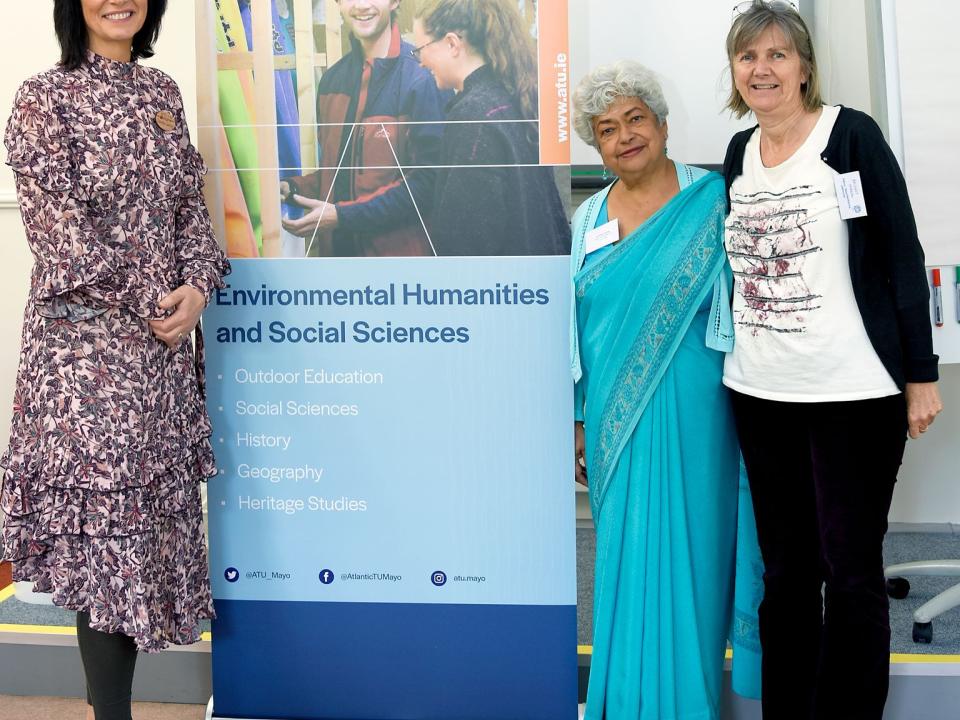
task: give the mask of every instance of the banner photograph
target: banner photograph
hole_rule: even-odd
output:
[[[477,14],[471,3],[413,0],[361,3],[331,0],[209,0],[208,11],[199,13],[200,147],[212,170],[208,179],[208,205],[231,258],[280,257],[555,255],[568,253],[569,151],[567,92],[566,3],[519,0],[489,19]]]

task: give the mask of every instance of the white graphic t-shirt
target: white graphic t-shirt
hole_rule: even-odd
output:
[[[731,186],[731,211],[726,221],[725,244],[734,274],[733,314],[735,326],[735,348],[725,359],[724,384],[741,393],[766,399],[796,402],[844,401],[888,396],[900,392],[871,345],[858,309],[849,273],[847,227],[840,217],[834,179],[838,175],[821,158],[840,108],[825,106],[813,131],[790,159],[770,169],[763,166],[760,154],[760,129],[756,130],[746,146],[743,173]]]

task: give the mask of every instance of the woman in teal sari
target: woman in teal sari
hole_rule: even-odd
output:
[[[717,720],[720,716],[724,656],[728,640],[734,645],[734,689],[742,694],[759,695],[759,654],[755,614],[761,591],[761,569],[745,477],[741,481],[739,451],[727,393],[721,382],[724,354],[733,339],[728,307],[729,285],[722,242],[726,210],[724,181],[719,175],[670,160],[666,153],[667,106],[654,75],[636,63],[622,62],[596,69],[581,82],[574,99],[577,134],[600,151],[604,164],[619,179],[581,205],[573,220],[572,280],[574,296],[571,361],[576,387],[577,480],[588,485],[597,538],[593,648],[586,711],[587,720]]]

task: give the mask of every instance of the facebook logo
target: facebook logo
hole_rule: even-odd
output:
[[[333,583],[334,579],[334,574],[331,570],[327,569],[323,569],[319,574],[319,579],[322,584],[327,585]]]

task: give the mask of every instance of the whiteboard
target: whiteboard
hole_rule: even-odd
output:
[[[897,97],[892,98],[891,125],[898,124],[902,136],[904,171],[929,271],[938,266],[942,277],[944,326],[933,330],[934,348],[942,363],[960,363],[960,317],[956,302],[955,266],[960,264],[960,227],[953,216],[960,194],[960,124],[957,120],[960,115],[960,64],[944,61],[944,55],[955,41],[955,29],[960,21],[960,6],[951,0],[925,0],[921,2],[890,2],[885,35],[888,73],[896,73]]]
[[[751,116],[738,121],[723,109],[730,86],[725,47],[726,33],[730,26],[733,0],[687,0],[679,4],[663,0],[605,0],[601,3],[584,0],[570,0],[571,77],[574,85],[594,67],[624,59],[643,63],[659,76],[670,111],[668,117],[669,133],[668,150],[671,157],[682,162],[697,164],[721,164],[729,141],[734,132],[756,123]],[[573,165],[601,165],[599,153],[574,136],[571,153]]]
[[[925,0],[921,2],[899,2],[895,4],[897,58],[899,70],[905,173],[928,265],[941,266],[960,264],[960,226],[954,216],[960,196],[960,76],[960,64],[951,58],[960,19],[960,5],[952,0]]]

